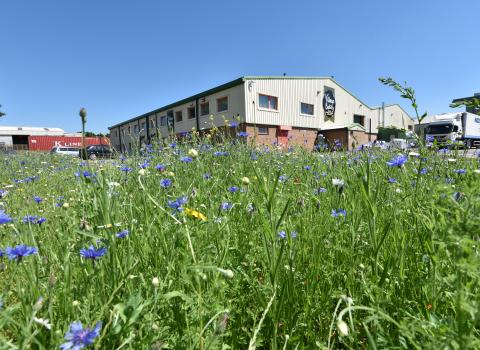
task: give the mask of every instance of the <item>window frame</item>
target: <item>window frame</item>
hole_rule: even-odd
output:
[[[279,100],[278,96],[269,95],[261,93],[258,93],[258,108],[265,111],[269,111],[278,112],[279,110]],[[268,107],[263,107],[260,102],[262,96],[264,96],[268,98]],[[272,98],[276,99],[276,108],[271,108],[270,105],[271,105],[270,100]]]
[[[192,120],[196,118],[196,114],[195,107],[188,107],[187,110],[187,119]],[[191,111],[193,111],[193,114],[190,114]]]
[[[257,127],[257,131],[258,135],[269,135],[269,132],[270,128],[268,127]],[[261,129],[266,129],[266,132],[261,132]]]
[[[353,119],[353,123],[356,123],[361,125],[361,126],[365,127],[366,117],[363,115],[358,114],[354,114]],[[357,117],[360,117],[362,122],[359,122],[361,123],[355,121],[356,116]]]
[[[315,105],[310,103],[304,102],[300,102],[300,114],[304,116],[312,117],[315,116]],[[307,113],[304,113],[302,109],[303,105],[310,106],[311,106],[312,112],[311,114]]]
[[[216,107],[217,113],[226,112],[229,110],[229,96],[227,95],[224,96],[216,98]],[[226,101],[226,108],[222,110],[219,109],[219,101],[225,99]]]
[[[166,127],[168,126],[167,115],[163,115],[165,116],[161,116],[160,119],[160,127]]]
[[[204,102],[200,102],[199,104],[200,110],[200,116],[206,116],[210,115],[210,108],[209,102],[211,101],[205,100]],[[208,110],[205,114],[203,109],[205,105],[209,106],[208,107]]]
[[[183,122],[183,110],[178,110],[174,112],[175,118],[175,122],[178,123]],[[180,118],[178,118],[178,115],[180,115]]]

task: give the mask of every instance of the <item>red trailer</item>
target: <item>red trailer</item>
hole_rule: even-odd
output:
[[[36,151],[50,151],[54,147],[75,147],[82,148],[82,137],[76,136],[37,136],[29,135],[28,138],[28,146],[29,150]],[[110,140],[106,137],[85,137],[85,145],[110,145]]]

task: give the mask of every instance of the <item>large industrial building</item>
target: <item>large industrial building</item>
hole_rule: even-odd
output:
[[[243,131],[243,134],[261,144],[274,144],[286,146],[297,144],[312,149],[319,133],[323,135],[329,143],[338,140],[345,146],[349,148],[375,140],[380,127],[394,127],[412,131],[414,123],[408,113],[396,104],[370,107],[343,87],[330,77],[292,77],[286,76],[274,77],[246,76],[224,84],[117,124],[109,128],[112,145],[120,152],[130,152],[137,145],[151,142],[152,139],[163,139],[173,134],[180,135],[193,130],[198,130],[203,133],[214,127],[227,127],[233,122],[238,123],[237,131]]]

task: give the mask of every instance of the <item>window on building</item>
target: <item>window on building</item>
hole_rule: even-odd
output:
[[[134,125],[134,134],[137,134],[138,132],[138,125]]]
[[[308,115],[314,115],[314,106],[313,104],[303,103],[302,101],[301,106],[301,114]]]
[[[262,108],[274,110],[278,110],[278,98],[276,97],[267,95],[259,94],[259,107]]]
[[[188,119],[194,119],[195,117],[195,107],[190,107],[187,109]]]
[[[145,130],[146,124],[145,122],[142,122],[141,126],[141,130]]]
[[[178,122],[182,122],[183,118],[183,114],[182,111],[176,111],[175,114],[175,121]]]
[[[209,110],[209,102],[207,101],[205,102],[200,103],[200,115],[208,115],[210,113]]]
[[[162,116],[160,119],[160,126],[167,126],[167,116]]]
[[[217,112],[221,112],[229,110],[228,109],[228,98],[226,95],[225,97],[219,98],[217,100]]]
[[[413,126],[412,125],[408,125],[408,130],[411,131],[413,130]]]
[[[353,122],[356,123],[361,124],[359,125],[365,126],[365,117],[361,115],[354,115],[354,119]]]
[[[261,135],[268,135],[269,133],[269,128],[267,127],[258,127],[258,134]]]

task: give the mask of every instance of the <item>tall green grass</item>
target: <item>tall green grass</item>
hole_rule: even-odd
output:
[[[176,146],[157,144],[129,158],[82,163],[78,160],[37,153],[0,155],[0,187],[9,192],[0,201],[4,212],[16,220],[10,224],[0,225],[0,249],[22,243],[37,247],[39,252],[18,262],[0,258],[0,293],[4,304],[0,312],[0,349],[58,349],[70,324],[76,320],[90,326],[101,320],[103,327],[93,346],[98,349],[362,349],[479,349],[479,281],[480,177],[477,160],[438,152],[436,148],[422,149],[420,157],[410,156],[404,167],[390,167],[385,164],[399,152],[371,150],[348,153],[311,153],[298,148],[286,152],[270,147],[255,147],[231,139],[217,145],[196,137],[177,141]],[[79,250],[92,245],[107,248],[107,254],[94,263],[81,258]],[[182,207],[204,214],[208,221],[171,209],[167,203],[185,195],[189,200]],[[43,216],[48,220],[40,225],[22,223],[24,215]],[[192,147],[200,153],[190,163],[179,161]],[[48,319],[52,326],[50,331],[33,319]],[[347,216],[332,217],[332,210],[345,209]],[[172,179],[172,187],[161,188],[160,179]],[[114,234],[129,229],[128,237],[118,239]],[[342,179],[344,186],[334,186],[332,179]],[[37,180],[14,184],[33,175]],[[232,205],[231,209],[221,210],[224,201]],[[163,172],[154,168],[160,163],[166,166]],[[217,151],[228,152],[225,156],[214,156]],[[125,165],[133,169],[128,172],[120,170]],[[149,162],[143,172],[138,165]],[[231,186],[239,187],[237,192],[229,192]],[[36,204],[33,195],[44,199]]]

